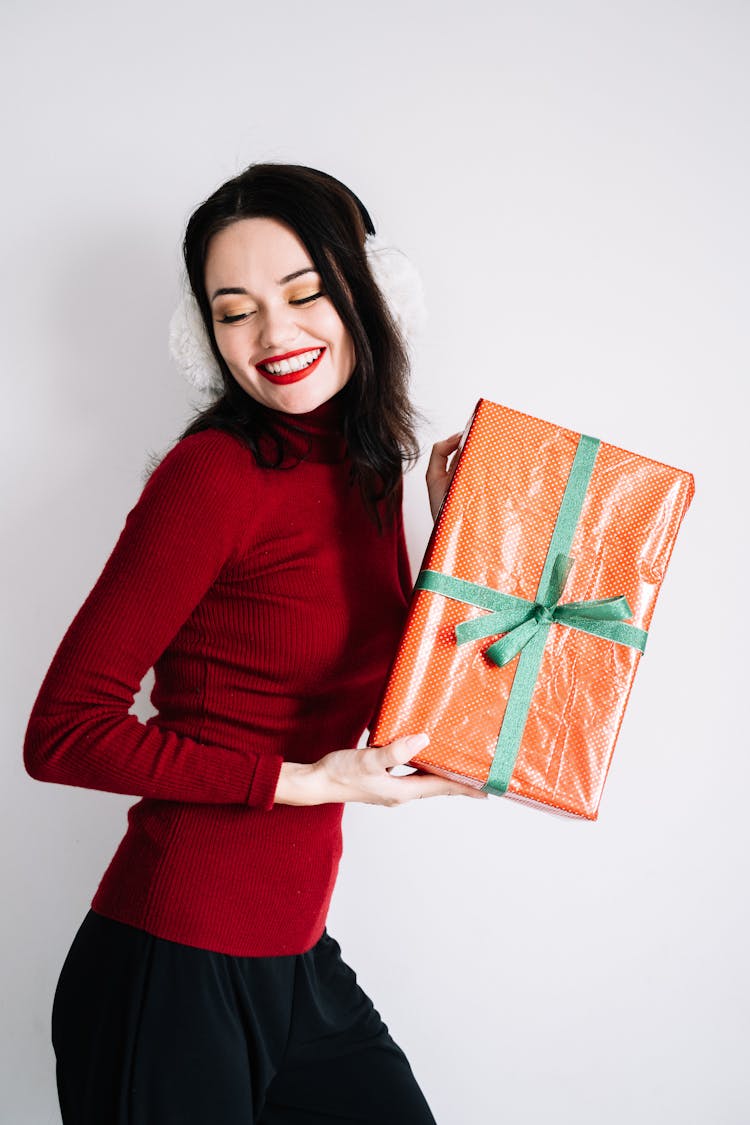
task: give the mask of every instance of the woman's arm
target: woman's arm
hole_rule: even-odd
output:
[[[400,485],[399,502],[397,521],[397,564],[400,583],[408,605],[413,591],[414,583],[405,535],[403,515],[403,477]]]
[[[201,743],[156,725],[146,725],[129,712],[143,679],[222,570],[244,547],[252,525],[251,458],[232,436],[206,430],[181,440],[165,457],[150,476],[97,581],[61,641],[33,705],[24,740],[24,764],[29,774],[36,779],[138,796],[198,803],[236,803],[270,809],[283,757]]]
[[[333,751],[314,763],[306,764],[284,762],[281,768],[275,798],[276,803],[302,806],[350,801],[390,806],[397,806],[416,799],[446,795],[461,795],[485,800],[489,794],[471,786],[425,772],[417,771],[405,776],[394,776],[388,771],[395,766],[405,764],[429,743],[429,736],[424,733],[403,736],[381,747],[365,747]]]
[[[429,796],[445,796],[460,795],[485,800],[489,794],[468,785],[429,773],[416,772],[405,776],[395,776],[390,773],[391,767],[404,765],[431,741],[426,731],[398,738],[384,746],[366,746],[334,751],[313,763],[286,762],[282,764],[274,800],[278,804],[306,805],[333,802],[357,801],[367,804],[397,805]],[[407,603],[415,590],[404,533],[403,483],[401,478],[397,523],[398,575]],[[444,488],[449,486],[453,465],[450,474],[445,474]],[[452,448],[458,448],[458,440]]]
[[[458,461],[458,454],[455,455],[449,469],[448,464],[450,456],[456,452],[463,432],[459,432],[433,445],[425,477],[427,486],[432,518],[436,520],[441,504],[449,486]]]

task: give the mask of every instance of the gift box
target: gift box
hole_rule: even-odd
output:
[[[428,731],[431,743],[408,764],[491,792],[594,821],[637,667],[644,651],[655,603],[681,523],[695,491],[692,474],[481,398],[462,436],[457,464],[434,525],[411,599],[405,629],[372,724],[368,745],[381,746],[405,734]]]

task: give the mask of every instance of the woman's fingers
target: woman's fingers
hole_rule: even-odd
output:
[[[448,795],[462,795],[484,799],[488,794],[468,785],[425,772],[418,772],[407,776],[391,777],[398,785],[399,802],[433,796]],[[385,746],[371,749],[380,752],[380,760],[387,770],[396,765],[407,763],[429,744],[429,736],[422,732],[415,735],[402,737]]]
[[[427,772],[416,772],[403,776],[395,776],[389,773],[390,768],[407,763],[429,744],[429,737],[425,733],[415,736],[405,736],[381,747],[365,747],[331,752],[305,769],[307,783],[316,798],[308,804],[354,801],[390,806],[425,797],[456,794],[484,798],[487,794],[471,786]]]
[[[429,484],[432,480],[441,480],[447,473],[447,465],[449,457],[458,448],[462,434],[462,430],[447,438],[434,444],[431,453],[426,473],[426,478]]]
[[[443,778],[439,776],[426,773],[417,773],[396,779],[403,792],[403,796],[407,800],[446,795],[461,795],[481,799],[487,798],[489,794],[479,789]]]
[[[431,514],[436,519],[442,503],[452,478],[458,459],[456,452],[463,432],[459,432],[433,445],[425,477],[427,485]],[[448,464],[451,454],[455,454],[449,468]]]
[[[420,732],[409,736],[403,736],[384,746],[370,749],[379,751],[379,755],[386,769],[396,765],[405,764],[429,744],[429,735],[425,732]]]

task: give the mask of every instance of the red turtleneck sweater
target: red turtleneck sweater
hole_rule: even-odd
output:
[[[305,415],[271,412],[290,449],[300,451],[307,442],[290,434],[288,422],[302,427],[312,442],[311,454],[291,468],[264,469],[236,437],[213,429],[188,436],[173,446],[150,476],[90,594],[65,633],[42,684],[28,722],[24,746],[25,768],[37,779],[139,796],[128,812],[128,829],[93,898],[93,910],[163,938],[237,956],[293,955],[311,949],[323,931],[342,851],[340,802],[306,807],[273,804],[281,762],[314,762],[332,750],[354,747],[371,720],[403,627],[412,584],[401,513],[379,534],[366,512],[357,486],[348,483],[349,459],[342,433],[341,393]],[[158,713],[145,723],[129,712],[144,676],[152,666],[156,677],[151,700]]]

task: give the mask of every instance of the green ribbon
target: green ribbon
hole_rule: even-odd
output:
[[[455,628],[457,644],[503,633],[503,637],[488,647],[485,655],[498,666],[503,666],[520,653],[489,775],[483,789],[503,794],[507,791],[518,754],[550,626],[555,622],[644,652],[648,632],[623,622],[634,614],[624,596],[563,603],[559,601],[574,561],[568,554],[578,522],[600,443],[598,439],[581,434],[558,514],[534,601],[506,594],[492,588],[430,570],[421,570],[414,588],[426,590],[491,611],[489,615],[459,623]]]

